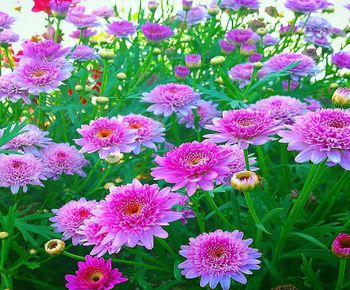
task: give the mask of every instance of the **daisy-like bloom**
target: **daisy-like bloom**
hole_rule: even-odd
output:
[[[110,187],[110,193],[99,204],[96,210],[92,211],[94,215],[91,220],[97,223],[101,226],[100,234],[106,235],[100,244],[107,247],[109,251],[114,253],[119,251],[122,246],[134,247],[137,245],[142,245],[148,249],[152,249],[154,245],[154,237],[167,238],[169,234],[161,227],[166,226],[171,222],[178,220],[182,217],[182,214],[172,209],[174,205],[178,204],[181,196],[176,193],[171,193],[169,188],[160,189],[157,184],[151,185],[145,184],[143,185],[135,178],[131,184],[124,185],[117,187]]]
[[[208,134],[203,137],[209,138],[209,141],[216,143],[238,144],[241,149],[248,149],[249,144],[256,145],[260,145],[264,144],[272,138],[270,136],[275,134],[280,128],[277,121],[268,113],[261,111],[255,111],[248,109],[241,109],[237,110],[225,111],[222,118],[213,118],[213,125],[207,125],[206,129],[218,132],[213,134]]]
[[[161,143],[165,141],[164,136],[163,138],[165,129],[160,122],[154,120],[150,118],[140,115],[131,114],[124,117],[123,120],[128,123],[128,128],[136,130],[136,138],[133,151],[135,154],[139,154],[141,151],[141,145],[154,150],[157,150],[155,143]]]
[[[195,108],[194,103],[196,102],[200,95],[197,93],[190,87],[186,85],[177,84],[173,83],[163,85],[159,85],[153,89],[150,93],[143,93],[142,102],[154,103],[146,110],[152,112],[156,115],[163,115],[166,117],[170,116],[174,112],[179,112],[184,115],[187,115],[189,110]]]
[[[104,18],[108,18],[113,16],[114,15],[114,11],[112,7],[104,6],[102,7],[100,7],[92,11],[92,15],[93,14],[99,17]]]
[[[0,31],[0,44],[10,44],[18,41],[19,39],[19,35],[14,32],[10,30],[2,30],[4,31]]]
[[[86,256],[84,262],[78,262],[78,269],[75,273],[75,275],[66,275],[65,278],[68,283],[66,284],[66,288],[70,290],[79,290],[84,289],[95,290],[109,290],[113,289],[115,285],[122,283],[129,279],[122,277],[123,274],[116,268],[112,268],[112,264],[110,259],[106,261],[102,258]]]
[[[8,14],[0,11],[0,30],[7,29],[9,29],[15,20],[15,19]]]
[[[84,29],[83,32],[83,38],[89,38],[96,35],[97,33],[96,31],[89,29]],[[74,31],[70,34],[69,35],[71,38],[78,39],[80,38],[81,31],[80,30],[76,30]]]
[[[21,85],[14,81],[14,73],[4,75],[0,76],[0,100],[4,100],[7,98],[12,102],[16,102],[20,100],[24,101],[26,104],[30,104],[29,94],[27,90],[23,89]]]
[[[69,58],[73,60],[80,61],[86,61],[95,59],[99,57],[96,53],[95,49],[85,45],[77,45],[73,51],[69,54]]]
[[[77,149],[69,144],[62,143],[60,144],[51,144],[44,148],[41,152],[41,158],[44,165],[47,170],[47,176],[56,180],[63,174],[71,175],[76,174],[85,177],[86,175],[82,169],[86,165],[89,163],[84,157],[83,155],[79,153]]]
[[[305,26],[305,36],[304,38],[306,42],[314,44],[318,46],[326,47],[330,47],[331,46],[330,42],[330,38],[332,31],[332,26],[329,21],[321,17],[310,17]]]
[[[200,68],[201,66],[201,59],[202,59],[200,54],[188,54],[186,55],[185,56],[185,63],[188,68]]]
[[[34,60],[30,61],[21,63],[19,67],[15,71],[15,79],[21,84],[23,88],[28,89],[29,94],[37,95],[42,92],[50,93],[64,83],[61,82],[71,77],[71,73],[72,67],[65,63],[61,64],[47,62],[45,61]]]
[[[332,6],[332,4],[325,0],[287,0],[285,4],[286,8],[290,9],[296,12],[306,14],[319,11],[324,9],[330,6]]]
[[[58,18],[64,19],[72,3],[72,0],[50,0],[49,5],[52,15]]]
[[[27,192],[27,185],[35,185],[44,186],[40,180],[47,180],[44,173],[44,169],[40,160],[30,154],[20,155],[6,155],[0,154],[0,187],[10,187],[12,193],[16,194],[22,186],[23,192]]]
[[[142,25],[141,29],[144,35],[147,39],[149,41],[154,42],[158,42],[162,40],[166,39],[172,36],[173,36],[173,32],[171,28],[162,24],[156,23],[147,23],[143,25]]]
[[[334,53],[332,56],[332,60],[333,64],[342,69],[343,68],[350,69],[350,52],[340,51],[342,52]]]
[[[217,116],[220,115],[219,111],[217,109],[217,104],[213,104],[211,101],[199,100],[198,100],[196,104],[197,110],[197,114],[199,119],[198,121],[200,127],[203,128],[207,125],[211,123],[212,119]],[[185,124],[186,128],[195,128],[194,119],[194,115],[192,111],[188,111],[190,112],[185,116],[178,114],[180,124]]]
[[[252,63],[246,63],[242,64],[239,64],[233,67],[232,67],[228,73],[233,82],[238,82],[240,86],[238,87],[243,88],[248,85],[251,81],[252,76],[254,69],[254,64]]]
[[[227,31],[226,37],[228,41],[234,44],[241,45],[241,44],[249,41],[253,36],[254,32],[250,29],[234,29],[228,32]]]
[[[277,54],[265,62],[263,68],[259,72],[259,77],[265,77],[271,73],[277,72],[282,70],[286,68],[287,66],[298,63],[297,65],[287,71],[291,74],[292,80],[297,81],[302,77],[309,76],[315,74],[318,70],[315,62],[312,58],[302,54],[289,52],[285,53]]]
[[[259,0],[224,0],[221,2],[221,6],[227,8],[235,10],[239,10],[240,8],[259,9]]]
[[[2,149],[9,150],[18,150],[22,151],[26,153],[31,153],[32,155],[39,156],[40,154],[38,148],[42,148],[46,146],[51,143],[51,138],[47,137],[48,133],[40,129],[36,125],[28,124],[22,129],[20,134],[9,141],[2,147]],[[0,129],[0,136],[2,136],[4,129]]]
[[[152,169],[151,175],[157,180],[161,180],[162,179],[169,183],[175,183],[173,190],[177,190],[186,186],[187,193],[190,197],[196,192],[197,186],[204,190],[213,190],[215,180],[218,184],[222,183],[227,174],[231,173],[230,164],[235,161],[231,150],[226,146],[219,146],[210,142],[202,142],[200,143],[195,141],[191,143],[183,143],[178,147],[168,152],[165,157],[157,156],[154,161],[160,166]]]
[[[110,24],[107,25],[107,33],[114,35],[120,38],[126,38],[135,34],[136,30],[135,24],[131,22],[126,20],[122,20],[120,21],[115,21]]]
[[[279,43],[280,41],[279,39],[275,37],[270,34],[267,34],[263,36],[263,45],[266,46],[273,46]]]
[[[83,137],[75,140],[75,144],[82,146],[79,153],[84,153],[88,152],[90,153],[98,151],[100,158],[106,159],[109,153],[117,153],[115,154],[131,152],[134,148],[132,146],[136,139],[135,130],[128,129],[128,125],[121,117],[115,118],[117,117],[108,118],[103,117],[90,121],[89,125],[84,125],[79,129],[77,129],[78,133]]]
[[[261,100],[248,107],[253,110],[263,111],[272,115],[273,118],[277,120],[282,124],[286,125],[290,125],[294,123],[295,117],[303,114],[306,110],[306,105],[297,99],[290,97],[286,96],[282,96],[276,95],[277,96],[272,96],[266,99]]]
[[[180,255],[186,258],[185,262],[179,264],[179,268],[182,269],[182,274],[188,279],[200,277],[200,286],[204,287],[208,284],[212,290],[220,283],[223,290],[230,289],[232,279],[242,284],[246,284],[247,280],[244,274],[252,274],[251,270],[256,270],[260,269],[260,260],[261,254],[255,249],[248,246],[254,241],[250,239],[243,240],[243,233],[237,230],[230,232],[219,230],[209,233],[204,233],[196,237],[190,239],[189,245],[181,246]]]
[[[176,17],[181,21],[186,21],[187,26],[191,26],[199,24],[204,21],[206,21],[209,17],[209,15],[206,7],[204,6],[195,6],[197,7],[193,7],[188,11],[183,10],[178,12]]]
[[[69,49],[70,48],[67,48],[63,49],[61,45],[57,43],[52,40],[43,40],[39,42],[26,41],[22,44],[23,50],[23,58],[27,58],[40,60],[45,61],[53,61],[59,58],[63,57],[68,53]]]
[[[332,245],[332,252],[337,256],[341,258],[345,258],[349,259],[350,257],[350,235],[344,233],[340,233],[333,242]]]
[[[53,209],[52,212],[56,215],[48,219],[54,224],[50,225],[55,229],[55,233],[56,232],[62,233],[62,239],[65,240],[72,239],[72,244],[76,245],[80,244],[84,236],[79,233],[80,227],[84,222],[84,221],[92,216],[92,210],[96,208],[98,202],[94,201],[88,201],[84,198],[79,199],[81,200],[76,201],[74,200],[70,201],[60,208],[58,209]]]
[[[93,27],[98,25],[98,23],[96,19],[96,16],[91,14],[77,13],[68,13],[66,20],[67,22],[72,24],[78,28],[80,29],[84,29],[88,27]]]
[[[187,77],[190,73],[190,69],[188,67],[181,65],[179,65],[174,68],[175,77],[179,79],[186,79]]]
[[[235,49],[235,45],[225,40],[221,39],[218,42],[221,49],[221,52],[226,55],[230,53]]]
[[[295,124],[291,126],[287,126],[288,130],[284,130],[277,133],[283,138],[279,141],[283,143],[288,143],[288,150],[296,150],[300,152],[295,159],[298,163],[305,162],[311,160],[312,163],[318,164],[327,159],[330,165],[338,164],[347,170],[350,170],[350,112],[339,109],[322,109],[315,112],[311,112],[297,118]]]
[[[350,106],[350,88],[337,88],[332,97],[332,103],[337,106],[347,107]]]

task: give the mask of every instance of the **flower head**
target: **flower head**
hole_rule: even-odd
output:
[[[243,63],[245,64],[240,64],[236,65],[233,67],[231,69],[228,73],[232,81],[236,81],[239,83],[239,87],[242,88],[246,86],[251,82],[252,76],[254,69],[254,64],[252,63]]]
[[[0,11],[0,30],[7,29],[9,29],[14,22],[16,20],[8,14]]]
[[[30,104],[29,94],[27,90],[22,88],[22,86],[14,80],[14,73],[4,75],[0,76],[0,100],[4,100],[7,98],[12,102],[16,102],[19,100],[21,100],[28,104]]]
[[[115,285],[122,283],[129,279],[122,277],[122,273],[116,268],[113,269],[112,266],[111,259],[107,260],[107,262],[102,258],[86,256],[84,262],[78,262],[78,269],[75,273],[75,275],[66,275],[65,278],[68,283],[66,284],[66,288],[70,290],[78,290],[82,289],[97,290],[109,290],[113,289]]]
[[[67,22],[72,24],[78,28],[80,29],[90,27],[99,25],[96,19],[96,16],[92,14],[76,13],[68,13],[66,20]]]
[[[64,251],[65,247],[65,242],[61,240],[57,239],[52,239],[45,243],[44,248],[46,253],[53,256],[56,255],[58,255]]]
[[[10,44],[18,41],[19,39],[19,35],[14,32],[10,30],[5,30],[1,31],[0,29],[0,44]]]
[[[247,280],[244,274],[252,274],[251,270],[258,270],[259,268],[261,254],[255,249],[248,246],[254,241],[251,239],[243,240],[243,233],[237,230],[230,232],[219,230],[211,233],[205,233],[190,239],[189,245],[181,246],[180,255],[186,258],[186,261],[180,264],[178,268],[182,269],[182,273],[186,278],[191,279],[201,277],[200,286],[204,287],[208,284],[212,290],[220,283],[223,290],[229,290],[232,279],[242,284],[246,284]]]
[[[147,23],[143,25],[142,25],[141,29],[147,40],[153,42],[157,42],[168,38],[172,36],[173,36],[173,32],[171,28],[162,24],[156,23]]]
[[[59,58],[63,57],[68,53],[69,49],[70,48],[67,48],[63,49],[61,45],[57,43],[52,40],[43,40],[39,42],[37,42],[27,41],[22,44],[23,50],[23,57],[26,58],[35,59],[43,61],[53,61]]]
[[[41,182],[41,180],[46,180],[44,169],[42,165],[41,161],[32,155],[28,154],[22,155],[6,155],[0,154],[0,187],[10,187],[12,193],[15,194],[19,191],[20,187],[23,187],[23,192],[27,192],[27,185],[35,185],[44,186]]]
[[[202,58],[200,54],[188,54],[186,55],[185,56],[185,63],[188,68],[197,68],[201,67],[201,62]]]
[[[224,54],[228,54],[232,52],[235,48],[235,45],[225,40],[221,39],[218,42],[221,49],[221,52]]]
[[[207,20],[209,17],[209,15],[206,7],[204,6],[195,6],[197,7],[193,7],[188,11],[187,12],[183,10],[178,12],[177,14],[177,18],[181,21],[186,21],[187,26],[191,26],[196,25],[202,22]]]
[[[319,11],[324,9],[332,5],[326,0],[287,0],[285,4],[286,8],[290,9],[296,12],[303,13],[305,14]]]
[[[75,140],[76,144],[82,146],[80,150],[81,153],[92,152],[98,151],[100,158],[106,159],[109,153],[117,153],[131,152],[134,147],[130,146],[134,143],[136,138],[135,131],[128,128],[128,124],[120,117],[112,117],[111,119],[103,117],[98,119],[90,121],[89,125],[84,125],[79,129],[77,129],[78,133],[83,137]]]
[[[114,11],[112,7],[104,6],[98,8],[93,10],[92,13],[93,14],[99,17],[104,18],[108,18],[113,16],[114,15]]]
[[[183,115],[187,115],[189,110],[193,109],[195,101],[199,98],[199,94],[195,92],[192,88],[186,85],[177,84],[173,83],[163,85],[159,85],[153,89],[150,93],[143,93],[142,101],[150,103],[154,103],[146,110],[152,112],[156,115],[162,114],[167,117],[171,115],[174,112],[179,112],[183,114]]]
[[[337,256],[341,258],[350,258],[350,235],[344,233],[340,233],[333,242],[332,247],[332,252]]]
[[[72,239],[72,245],[78,245],[83,237],[79,232],[81,226],[86,219],[90,218],[92,214],[92,210],[97,207],[97,202],[93,201],[88,201],[84,198],[79,199],[81,200],[76,201],[74,200],[70,201],[60,208],[58,209],[53,209],[52,212],[56,215],[48,220],[54,223],[52,225],[56,232],[62,233],[62,239],[65,240]]]
[[[326,47],[330,47],[330,37],[332,33],[332,26],[329,21],[324,18],[320,17],[310,17],[305,26],[305,41],[309,43],[312,43],[318,46]]]
[[[114,35],[120,38],[126,38],[136,33],[136,29],[135,25],[131,22],[126,20],[122,20],[120,21],[115,21],[110,24],[107,25],[107,33]]]
[[[88,29],[84,29],[82,33],[83,38],[89,38],[96,35],[98,33],[94,30]],[[80,37],[81,31],[79,30],[75,30],[70,34],[69,35],[69,36],[75,39],[79,39]]]
[[[174,71],[176,78],[181,79],[186,79],[186,78],[190,73],[190,69],[188,67],[181,65],[179,65],[174,68]]]
[[[52,15],[58,18],[65,18],[66,15],[72,3],[72,0],[50,0],[49,5]]]
[[[69,54],[69,58],[73,60],[80,61],[85,61],[92,60],[98,58],[98,56],[96,53],[95,49],[85,45],[77,45],[73,51]]]
[[[270,34],[267,34],[263,36],[263,45],[266,46],[273,46],[279,43],[281,41],[276,37],[275,37]]]
[[[337,106],[345,107],[349,107],[350,105],[350,88],[337,88],[332,97],[332,103]]]
[[[333,64],[340,68],[343,68],[350,69],[350,54],[349,52],[341,51],[342,52],[334,53],[332,56],[332,60]]]
[[[235,10],[238,10],[242,8],[257,9],[259,9],[259,0],[225,0],[221,1],[221,6],[227,8]]]
[[[239,171],[241,172],[237,172],[232,176],[231,180],[231,184],[234,189],[244,192],[253,190],[260,182],[259,178],[257,174],[251,171]]]
[[[295,124],[291,126],[287,126],[287,130],[280,131],[279,134],[282,138],[280,142],[285,143],[289,143],[288,150],[296,150],[300,152],[295,159],[296,161],[301,163],[310,160],[314,163],[318,164],[327,159],[332,164],[338,164],[347,170],[350,170],[350,112],[339,109],[322,109],[315,112],[311,112],[297,118]]]
[[[253,37],[254,33],[251,29],[234,29],[228,32],[227,31],[226,37],[228,41],[234,44],[240,45],[240,44],[248,42],[252,37]]]

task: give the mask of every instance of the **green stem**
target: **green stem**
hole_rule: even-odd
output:
[[[250,170],[249,158],[248,149],[245,149],[244,152],[245,166],[247,171],[251,171]]]
[[[213,211],[215,211],[215,212],[217,215],[225,225],[227,228],[228,229],[232,229],[232,225],[231,224],[222,213],[220,209],[217,206],[214,200],[208,191],[204,191],[206,198]]]
[[[8,60],[9,68],[10,66],[11,71],[13,71],[13,64],[11,59],[10,56],[8,47],[3,48],[5,49],[5,54]]]
[[[172,125],[172,130],[175,140],[176,144],[174,144],[178,146],[181,142],[180,136],[178,130],[177,124],[178,124],[176,117],[176,115],[174,112],[171,117]]]
[[[255,146],[258,157],[258,163],[260,168],[262,172],[263,177],[266,179],[268,175],[268,168],[267,168],[265,160],[266,160],[265,154],[262,146]]]
[[[81,190],[84,189],[87,184],[90,180],[94,174],[96,170],[99,166],[101,162],[101,159],[98,159],[98,160],[95,164],[91,171],[90,171],[88,175],[85,179],[81,186],[80,186],[77,191],[79,194]]]
[[[255,210],[251,197],[249,192],[244,192],[244,195],[245,199],[249,212],[253,219],[256,225],[261,225],[260,219],[259,218]],[[262,231],[259,227],[257,231],[256,243],[256,247],[259,248],[262,236]]]
[[[201,233],[205,232],[205,226],[202,215],[200,212],[199,207],[199,201],[198,201],[196,196],[191,196],[193,197],[189,197],[191,202],[193,203],[192,208],[195,213],[196,218],[199,226],[200,230]]]
[[[44,128],[44,124],[45,112],[43,109],[44,108],[39,108],[39,112],[38,121],[39,127]],[[46,97],[45,93],[40,93],[38,98],[38,102],[39,106],[44,107],[45,107],[46,103]]]
[[[54,36],[54,42],[58,43],[56,42],[58,42],[60,27],[60,24],[62,20],[63,19],[59,18],[58,17],[57,24]]]
[[[101,186],[105,180],[107,178],[113,167],[114,166],[109,165],[105,171],[103,176],[99,180],[98,184],[90,191],[86,193],[86,196],[88,196],[97,191]]]
[[[341,290],[342,288],[343,283],[345,274],[347,260],[345,259],[340,259],[339,269],[338,276],[338,277],[335,290]]]

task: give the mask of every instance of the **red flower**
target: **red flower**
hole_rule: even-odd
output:
[[[32,9],[32,12],[39,12],[43,11],[49,14],[51,13],[49,5],[50,1],[51,0],[32,0],[34,1],[34,5]]]

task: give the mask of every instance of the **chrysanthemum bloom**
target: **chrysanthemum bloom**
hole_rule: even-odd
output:
[[[84,29],[82,33],[83,33],[83,38],[89,38],[97,34],[98,33],[94,30],[88,29]],[[81,31],[79,30],[75,30],[70,34],[69,35],[69,36],[75,39],[79,39],[80,37]]]
[[[200,54],[188,54],[186,55],[185,56],[185,63],[188,68],[200,68],[201,66],[201,62],[202,58]]]
[[[92,15],[80,13],[72,13],[74,14],[68,13],[66,20],[67,22],[72,24],[77,27],[77,28],[82,29],[89,27],[93,27],[98,25],[98,23],[96,19],[96,16],[91,14]]]
[[[152,112],[156,115],[163,115],[166,117],[170,116],[174,112],[179,112],[183,114],[183,115],[187,115],[189,110],[195,108],[194,104],[197,100],[199,98],[199,94],[195,92],[192,88],[186,85],[177,84],[173,83],[163,85],[159,85],[153,89],[150,93],[143,93],[142,102],[154,103],[146,110]]]
[[[79,153],[77,149],[69,144],[62,143],[60,144],[51,144],[49,145],[41,151],[41,158],[44,165],[47,170],[47,176],[56,180],[63,174],[71,175],[76,174],[85,177],[86,175],[82,169],[86,165],[89,163],[84,157],[83,155]]]
[[[259,9],[259,1],[257,0],[225,0],[221,1],[221,6],[227,8],[235,10],[239,10],[240,8]]]
[[[337,106],[342,106],[346,107],[350,106],[350,88],[337,88],[332,97],[332,103]]]
[[[114,11],[112,7],[104,6],[93,10],[92,13],[93,14],[99,17],[104,18],[108,18],[114,16]]]
[[[183,143],[178,147],[168,152],[165,157],[157,156],[154,161],[160,166],[152,169],[151,175],[157,180],[161,180],[162,179],[169,183],[175,183],[173,190],[177,190],[186,186],[187,193],[190,197],[196,192],[197,186],[204,190],[212,190],[214,187],[214,180],[218,183],[222,183],[227,174],[231,172],[230,165],[234,160],[232,153],[226,146],[219,146],[210,142],[202,142],[200,143],[195,141],[191,143]]]
[[[0,76],[0,100],[4,100],[7,98],[12,102],[16,102],[19,100],[21,100],[28,104],[30,104],[29,94],[27,90],[23,89],[21,85],[14,81],[14,73],[4,75]]]
[[[263,36],[263,45],[266,46],[273,46],[279,43],[281,41],[276,37],[275,37],[270,34],[267,34]]]
[[[277,121],[268,113],[260,111],[255,111],[248,109],[241,109],[237,110],[225,111],[222,118],[213,118],[213,125],[207,125],[206,128],[218,133],[204,135],[204,137],[209,138],[209,141],[216,143],[238,144],[241,149],[248,149],[249,144],[256,145],[260,145],[264,144],[272,138],[270,136],[275,134],[280,128]]]
[[[110,24],[107,25],[107,33],[114,35],[120,38],[126,38],[135,34],[136,30],[135,24],[131,22],[126,20],[122,20],[120,21],[115,21]]]
[[[52,15],[55,17],[63,19],[66,15],[72,3],[72,0],[50,0],[49,5]]]
[[[212,290],[220,283],[223,290],[230,289],[232,279],[242,284],[246,284],[247,280],[244,274],[252,274],[251,270],[256,270],[260,269],[260,260],[261,254],[255,249],[248,246],[254,241],[251,239],[243,240],[243,233],[237,230],[230,232],[219,230],[214,232],[201,234],[195,238],[190,239],[189,245],[181,246],[180,255],[186,258],[185,262],[179,264],[179,268],[182,269],[182,274],[188,279],[200,277],[200,286],[204,287],[208,284]]]
[[[199,24],[204,21],[206,21],[209,17],[209,15],[206,7],[204,6],[195,6],[197,7],[192,7],[188,12],[184,11],[184,10],[178,12],[176,17],[181,21],[186,21],[187,26],[191,26]],[[187,16],[186,15],[187,12]]]
[[[136,138],[135,131],[128,128],[128,124],[120,117],[112,117],[111,119],[103,117],[90,121],[89,125],[84,125],[79,129],[77,129],[78,133],[83,137],[75,140],[76,144],[82,146],[79,153],[84,153],[88,152],[90,153],[98,151],[100,158],[106,159],[109,153],[122,153],[131,152],[133,148],[132,145],[135,141]]]
[[[139,154],[141,151],[141,146],[146,146],[144,147],[150,148],[154,150],[157,150],[155,143],[161,143],[165,141],[164,136],[163,138],[165,129],[161,123],[150,118],[140,115],[131,114],[124,117],[123,120],[128,123],[128,128],[136,130],[136,138],[133,151],[135,154]]]
[[[15,20],[15,19],[8,14],[0,11],[0,30],[7,29],[9,29]]]
[[[84,262],[78,262],[78,269],[75,273],[75,275],[66,275],[65,278],[68,283],[66,284],[66,288],[70,290],[79,290],[84,289],[95,290],[109,290],[113,289],[115,285],[122,283],[129,279],[122,277],[123,274],[116,268],[112,268],[111,258],[107,262],[102,258],[87,256],[86,257]]]
[[[147,39],[149,41],[154,42],[158,42],[162,40],[166,39],[172,36],[173,36],[173,32],[171,28],[162,24],[156,23],[147,23],[143,25],[142,25],[141,29],[144,35]]]
[[[154,237],[167,238],[169,234],[161,227],[167,225],[171,222],[178,220],[182,217],[182,213],[172,210],[173,205],[179,204],[180,194],[170,192],[170,188],[159,189],[158,185],[142,184],[135,178],[131,184],[110,188],[110,194],[105,197],[105,200],[100,201],[99,206],[93,212],[94,215],[91,220],[101,225],[100,234],[107,234],[100,244],[106,246],[114,252],[118,252],[123,245],[130,247],[134,247],[137,245],[142,245],[148,249],[152,249],[154,245]]]
[[[333,242],[332,245],[332,252],[337,256],[341,258],[350,258],[350,235],[344,233],[340,233]]]
[[[235,45],[231,43],[230,43],[227,41],[222,39],[221,38],[218,42],[221,49],[221,52],[224,54],[228,54],[232,52],[235,48]]]
[[[228,73],[232,81],[238,82],[240,88],[243,88],[248,85],[251,81],[252,76],[254,69],[254,64],[250,63],[245,63],[243,64],[239,64],[231,68],[229,72]]]
[[[80,61],[86,61],[95,59],[99,57],[96,53],[95,49],[85,45],[77,45],[73,51],[69,54],[69,58],[73,60]]]
[[[7,44],[7,45],[18,41],[19,39],[19,35],[16,33],[10,30],[2,30],[4,31],[0,31],[0,44]]]
[[[250,56],[249,57],[249,62],[253,63],[260,62],[260,61],[263,57],[263,55],[259,53],[254,53]]]
[[[350,170],[350,112],[339,109],[322,109],[315,112],[311,112],[297,118],[295,124],[291,126],[287,126],[288,130],[283,130],[278,133],[282,138],[280,142],[285,143],[289,143],[288,150],[295,150],[300,151],[295,160],[300,163],[310,161],[316,164],[320,163],[326,159],[331,165],[338,164],[347,170]]]
[[[254,43],[244,43],[240,45],[240,53],[244,56],[250,56],[254,54],[256,50],[256,44]]]
[[[304,38],[306,42],[314,44],[318,46],[327,47],[331,47],[330,41],[330,37],[332,32],[332,26],[329,21],[321,17],[310,17],[305,26],[305,36]]]
[[[181,65],[177,65],[179,66],[175,66],[174,70],[175,76],[176,78],[181,79],[186,79],[187,77],[190,73],[190,69],[188,67]]]
[[[318,71],[316,64],[313,59],[305,55],[297,53],[287,52],[288,53],[283,53],[275,55],[265,62],[263,68],[259,72],[259,77],[264,77],[272,73],[280,71],[286,68],[287,66],[298,63],[297,65],[287,71],[291,74],[292,80],[297,81],[299,78],[312,75]]]
[[[44,61],[53,61],[59,58],[63,57],[69,52],[69,48],[67,48],[63,49],[61,45],[51,40],[43,40],[39,42],[26,41],[22,44],[23,50],[23,58],[27,58],[40,60]]]
[[[42,92],[50,93],[64,83],[61,82],[70,77],[72,68],[68,64],[58,65],[55,63],[46,62],[46,61],[33,60],[33,61],[21,63],[19,67],[15,71],[15,79],[21,84],[23,88],[28,89],[28,92],[34,95],[37,95]]]
[[[18,150],[22,151],[26,153],[31,153],[32,155],[39,156],[40,154],[38,148],[42,148],[46,146],[51,143],[51,138],[47,137],[48,133],[40,129],[36,125],[28,124],[21,131],[21,133],[6,143],[2,148],[6,150]],[[2,128],[0,131],[0,136],[4,133]]]
[[[65,240],[72,239],[72,245],[78,245],[83,237],[79,232],[80,228],[84,221],[92,216],[92,210],[96,208],[98,202],[94,201],[88,201],[84,198],[79,199],[81,200],[76,201],[74,200],[70,201],[60,208],[58,209],[53,209],[52,212],[56,215],[48,220],[54,223],[52,225],[56,232],[62,233],[62,239]]]
[[[213,118],[219,116],[217,115],[221,115],[217,109],[217,104],[213,104],[211,101],[199,100],[198,100],[196,104],[197,109],[197,113],[199,121],[198,123],[199,127],[204,128],[204,126],[210,124]],[[195,128],[194,119],[194,115],[192,111],[188,111],[190,112],[185,116],[178,114],[180,124],[185,124],[186,128]]]
[[[306,109],[309,111],[316,111],[322,108],[322,105],[320,101],[312,98],[305,98],[304,100],[306,105]]]
[[[350,54],[349,52],[341,51],[342,52],[334,53],[332,56],[332,60],[333,64],[340,68],[343,68],[350,69]]]
[[[333,5],[325,0],[287,0],[285,4],[286,8],[290,9],[296,12],[303,13],[305,14],[319,11],[324,9],[330,6],[332,6]]]
[[[282,96],[276,95],[277,96],[272,96],[266,99],[261,100],[248,107],[253,110],[263,111],[272,115],[272,117],[279,121],[281,124],[289,125],[293,124],[296,116],[301,115],[306,111],[306,105],[297,99],[290,97],[286,96]]]
[[[234,29],[228,32],[227,31],[226,37],[229,42],[239,45],[247,42],[251,39],[254,33],[251,29]]]
[[[10,187],[12,193],[15,194],[19,191],[20,187],[23,187],[23,192],[27,192],[27,185],[35,185],[44,186],[41,182],[41,180],[46,180],[43,167],[41,162],[37,158],[32,155],[28,154],[22,155],[6,155],[0,154],[0,187]]]

